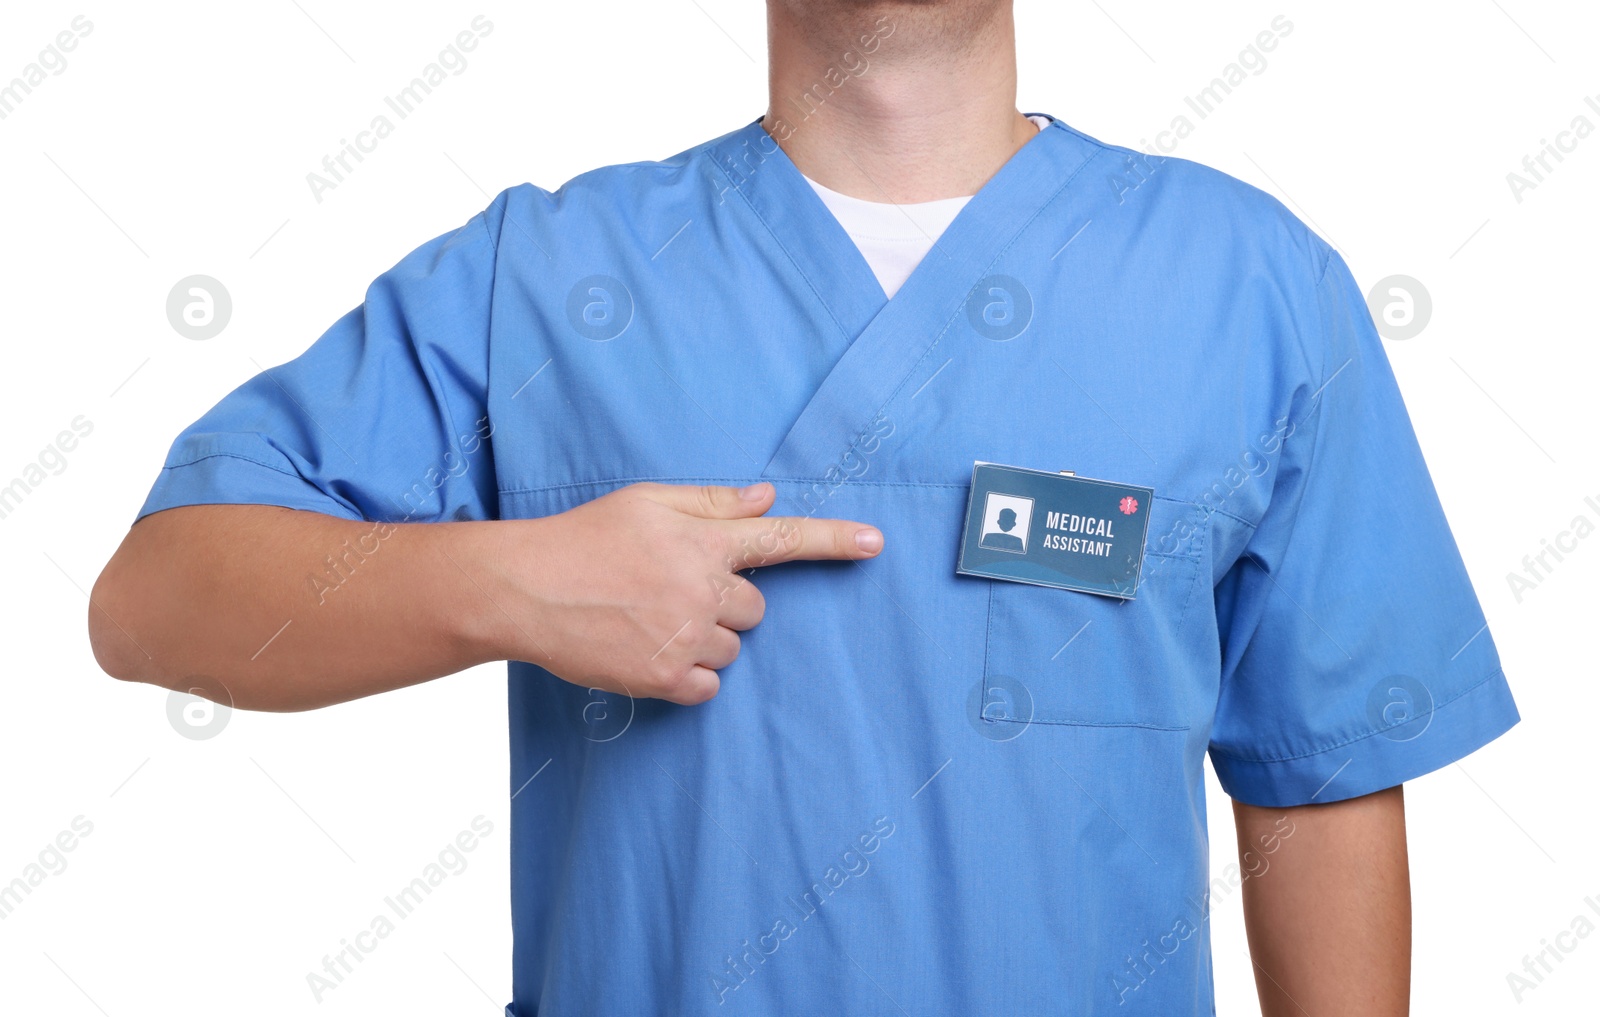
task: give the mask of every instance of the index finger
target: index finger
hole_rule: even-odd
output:
[[[883,548],[883,534],[875,527],[847,520],[784,516],[725,521],[721,524],[729,535],[730,572],[795,560],[857,560],[875,557]]]

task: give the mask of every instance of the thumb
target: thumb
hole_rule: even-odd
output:
[[[736,519],[759,516],[770,508],[775,498],[775,489],[770,483],[761,482],[741,488],[717,485],[685,485],[653,484],[649,493],[651,499],[690,515],[708,519]]]

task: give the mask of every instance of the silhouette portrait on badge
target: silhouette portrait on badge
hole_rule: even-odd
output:
[[[1017,526],[1017,514],[1012,508],[1004,508],[999,513],[996,521],[1002,532],[990,532],[983,534],[979,544],[986,548],[1019,552],[1026,552],[1022,538],[1010,532]]]

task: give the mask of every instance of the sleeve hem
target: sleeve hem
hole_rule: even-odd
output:
[[[222,504],[263,504],[314,512],[359,521],[365,518],[354,509],[321,491],[300,477],[249,458],[228,452],[212,452],[181,463],[164,467],[134,521],[164,509],[193,505]]]
[[[1419,733],[1411,730],[1420,720],[1312,754],[1281,760],[1247,760],[1211,749],[1212,763],[1223,789],[1237,801],[1264,807],[1283,807],[1345,800],[1396,786],[1462,758],[1506,732],[1521,719],[1502,670],[1498,669],[1473,689],[1433,709]]]

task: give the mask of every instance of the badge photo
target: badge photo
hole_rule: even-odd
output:
[[[1026,554],[1028,535],[1031,527],[1034,499],[992,491],[986,494],[983,524],[980,537],[980,546],[989,549],[1006,551],[1018,554]]]
[[[1052,472],[976,462],[957,567],[957,574],[1041,585],[1125,599],[1135,598],[1144,554],[1153,489]]]

